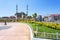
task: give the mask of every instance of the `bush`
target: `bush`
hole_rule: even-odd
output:
[[[57,25],[56,29],[60,29],[60,25]]]
[[[51,22],[37,22],[35,23],[41,26],[44,26],[55,29],[60,29],[60,24],[55,23]]]

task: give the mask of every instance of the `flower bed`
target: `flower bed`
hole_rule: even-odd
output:
[[[36,22],[36,24],[45,26],[51,28],[56,29],[60,29],[60,24],[55,23],[51,22]]]

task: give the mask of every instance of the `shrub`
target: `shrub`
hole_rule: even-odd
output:
[[[57,25],[56,29],[60,29],[60,24],[58,25]]]
[[[44,26],[55,29],[60,29],[60,24],[55,23],[51,22],[37,22],[35,23],[41,26]]]

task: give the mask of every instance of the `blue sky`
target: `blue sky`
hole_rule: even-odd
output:
[[[28,12],[29,10],[29,15],[31,15],[36,12],[38,15],[43,15],[43,16],[51,14],[55,14],[60,13],[60,0],[0,0],[0,16],[10,16],[15,14],[16,10],[16,4],[17,4],[19,9],[18,10],[20,13],[22,11],[26,13],[26,6],[28,2],[29,7],[28,10],[29,8]]]

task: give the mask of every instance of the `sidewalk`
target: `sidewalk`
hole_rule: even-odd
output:
[[[30,40],[30,31],[28,27],[27,26],[29,25],[22,23],[7,23],[8,26],[11,26],[7,29],[4,29],[0,30],[0,40]],[[3,23],[1,24],[0,22],[0,25],[3,25]]]

